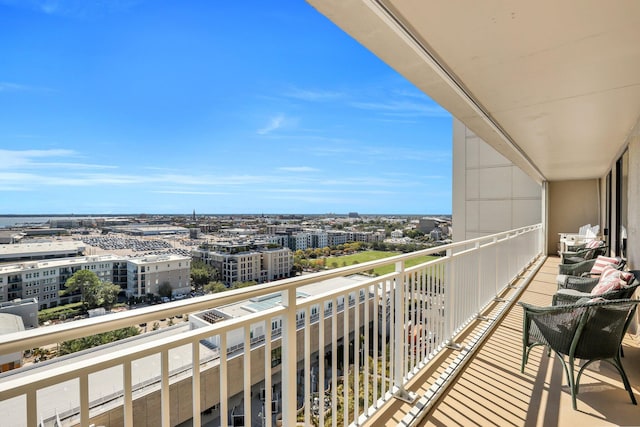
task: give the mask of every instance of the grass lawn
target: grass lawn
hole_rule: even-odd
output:
[[[402,252],[388,251],[363,251],[355,254],[336,257],[330,257],[326,259],[326,266],[329,268],[334,268],[334,262],[338,268],[339,267],[351,265],[355,263],[359,263],[386,258],[400,254]],[[424,256],[413,259],[407,261],[405,267],[409,267],[429,261],[429,260],[437,258],[436,256]],[[374,274],[379,275],[383,275],[394,271],[395,267],[394,265],[389,265],[387,266],[379,267],[374,269]]]

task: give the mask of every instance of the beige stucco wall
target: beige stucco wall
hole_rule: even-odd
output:
[[[549,206],[547,231],[548,229],[547,250],[548,254],[556,254],[558,250],[559,233],[577,233],[579,228],[584,224],[599,225],[603,229],[600,216],[599,189],[599,179],[585,180],[561,181],[549,182],[548,187]]]
[[[627,255],[628,259],[628,263],[631,269],[640,269],[640,238],[640,217],[638,214],[640,211],[640,126],[636,126],[637,132],[630,138],[629,149],[628,202],[627,228],[628,236],[628,250]]]
[[[458,120],[453,119],[453,221],[454,241],[460,241],[496,233],[541,222],[542,208],[542,187],[533,180],[520,169],[472,132]]]
[[[627,227],[628,238],[627,251],[627,262],[630,269],[640,269],[640,215],[637,214],[640,212],[640,120],[636,125],[634,130],[631,134],[628,147],[629,153],[628,192],[628,204]],[[640,313],[637,313],[635,321],[630,327],[630,332],[635,334],[638,338],[640,335]],[[635,297],[640,299],[640,292],[636,291]]]

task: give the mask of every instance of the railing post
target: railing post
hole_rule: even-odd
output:
[[[493,280],[494,284],[494,295],[498,296],[498,290],[500,289],[499,272],[500,265],[499,254],[498,238],[494,237],[492,240],[492,245],[494,260],[494,276]]]
[[[476,298],[474,310],[478,313],[480,313],[481,305],[483,300],[484,292],[484,286],[482,266],[482,257],[481,246],[480,241],[476,241],[475,246],[475,259],[477,264],[476,267],[477,281]]]
[[[162,427],[170,427],[170,394],[169,371],[169,349],[166,348],[161,351],[161,391],[160,395],[161,405],[161,423]]]
[[[296,422],[296,404],[297,400],[296,377],[297,366],[296,355],[296,291],[293,287],[282,292],[282,304],[286,309],[283,316],[282,329],[282,420],[284,426],[294,426]]]
[[[408,345],[405,320],[405,310],[407,310],[407,304],[405,300],[405,285],[404,262],[400,261],[395,264],[396,277],[395,282],[394,302],[395,310],[393,314],[394,320],[394,336],[395,342],[393,343],[394,351],[393,370],[394,396],[402,400],[410,403],[415,400],[416,395],[404,389],[404,375],[406,367],[406,362],[405,357],[407,345]]]
[[[442,291],[444,295],[444,305],[442,314],[444,318],[444,329],[446,340],[446,344],[450,346],[453,345],[453,327],[454,321],[453,317],[455,316],[454,309],[455,306],[454,301],[455,288],[454,284],[455,276],[455,262],[453,256],[453,252],[451,248],[446,250],[446,255],[448,261],[445,265],[444,283],[442,283]]]
[[[132,372],[132,364],[130,360],[126,360],[123,364],[123,376],[124,400],[123,407],[124,417],[123,423],[125,427],[133,427],[134,418],[133,415],[133,395]]]
[[[26,416],[27,425],[29,427],[38,425],[37,414],[37,388],[30,388],[26,394],[26,407],[27,411]]]
[[[192,346],[192,411],[193,425],[198,427],[201,423],[201,406],[200,373],[200,346],[199,342],[194,342]]]
[[[89,425],[89,387],[88,374],[84,373],[80,375],[79,380],[80,407],[80,419],[81,425]]]

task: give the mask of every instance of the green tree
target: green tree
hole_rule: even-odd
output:
[[[101,297],[99,290],[101,283],[97,275],[93,271],[84,269],[76,272],[65,282],[65,290],[61,291],[62,295],[72,294],[76,292],[80,292],[82,302],[89,308],[94,308],[99,306],[98,303]]]
[[[255,281],[248,281],[242,282],[238,281],[233,283],[231,287],[233,289],[237,289],[252,286],[258,283]]]
[[[127,327],[121,329],[76,339],[65,341],[60,344],[58,354],[63,355],[72,353],[123,339],[140,334],[139,331],[136,327]]]
[[[406,236],[413,239],[424,236],[424,232],[423,232],[419,230],[415,229],[413,230],[407,230],[404,232]]]
[[[208,283],[213,280],[218,280],[218,271],[213,267],[200,260],[194,260],[191,264],[191,272],[190,276],[193,284],[196,289],[202,289],[204,285]]]
[[[206,285],[204,287],[205,292],[210,293],[217,293],[222,292],[227,290],[227,288],[222,282],[218,281],[213,281],[215,282],[210,282]]]
[[[210,281],[210,274],[206,269],[202,268],[191,268],[191,278],[192,282],[196,288],[201,288]]]
[[[103,282],[99,287],[99,297],[98,306],[104,307],[110,309],[116,302],[121,289],[119,286],[114,284],[110,282]]]
[[[172,295],[172,287],[170,283],[166,281],[162,283],[161,283],[158,288],[158,292],[161,297],[165,297],[170,298]]]

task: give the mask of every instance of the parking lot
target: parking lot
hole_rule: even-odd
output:
[[[74,238],[81,241],[88,246],[87,255],[99,255],[108,254],[138,256],[145,255],[156,255],[173,254],[187,256],[191,256],[191,249],[196,243],[188,240],[177,238],[174,236],[146,238],[137,238],[126,235],[118,234],[103,235],[99,234],[78,237]]]

